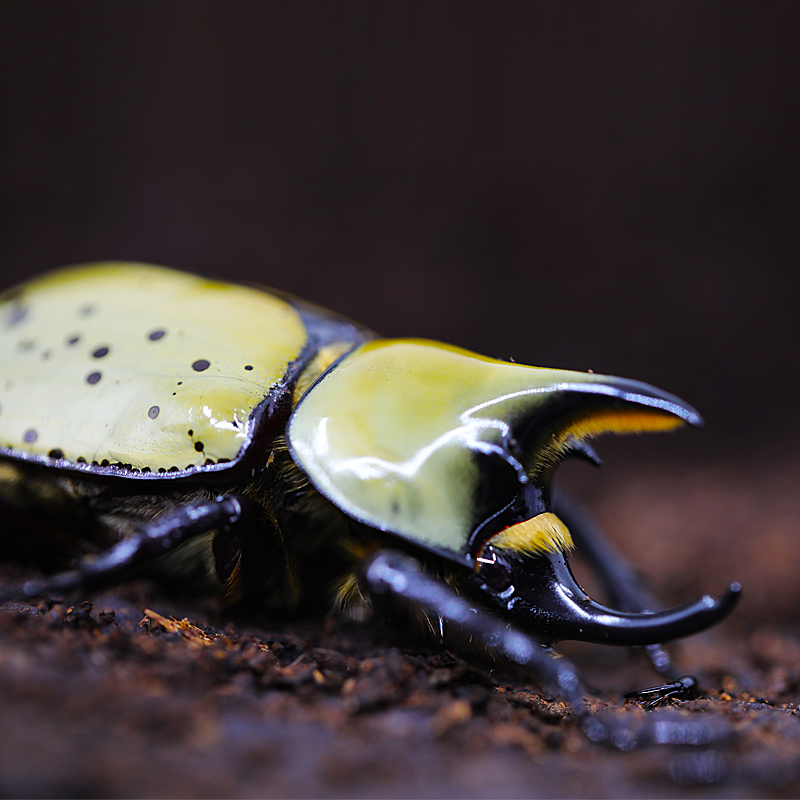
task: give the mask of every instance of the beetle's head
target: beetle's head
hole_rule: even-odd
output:
[[[570,533],[553,511],[550,488],[556,466],[571,453],[597,460],[586,440],[599,433],[667,430],[686,424],[700,424],[700,416],[680,399],[642,383],[590,373],[545,369],[498,361],[438,343],[415,340],[381,340],[360,346],[328,371],[300,400],[286,430],[291,453],[316,488],[352,519],[463,566],[464,581],[483,596],[488,605],[499,609],[542,640],[572,639],[641,645],[669,640],[705,628],[725,615],[736,601],[732,592],[720,601],[705,598],[690,606],[656,614],[618,612],[595,603],[577,586],[564,555],[572,544]]]

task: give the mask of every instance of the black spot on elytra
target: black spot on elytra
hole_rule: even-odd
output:
[[[49,450],[48,457],[55,459],[63,459],[64,455],[63,451],[57,448]]]
[[[191,429],[190,428],[187,432],[189,436],[193,436],[193,430]]]
[[[105,467],[109,466],[111,464],[110,463],[108,459],[104,459],[100,462],[100,466]]]
[[[95,358],[101,358],[106,356],[109,352],[109,346],[101,346],[95,350],[91,355]]]
[[[67,339],[67,344],[71,346],[73,346],[79,342],[80,340],[80,336],[78,335],[74,335]]]
[[[149,418],[156,419],[160,413],[160,409],[158,405],[154,405],[149,408],[148,413]]]
[[[198,452],[202,452],[204,449],[204,444],[199,441],[194,443],[194,449]]]
[[[92,384],[92,385],[96,384],[100,381],[102,376],[100,372],[94,372],[89,374],[86,378],[87,383]]]
[[[158,329],[153,331],[148,334],[148,339],[151,341],[157,341],[161,339],[166,335],[166,331],[162,329]]]
[[[22,321],[26,316],[28,312],[28,308],[16,302],[12,307],[7,323],[7,327],[12,327]]]
[[[249,371],[253,370],[253,366],[251,365],[247,365],[243,368],[248,371]]]
[[[199,359],[191,364],[193,370],[200,372],[204,371],[209,368],[210,364],[208,360],[203,359]]]
[[[80,456],[76,459],[77,463],[86,463],[86,458],[82,456]]]
[[[34,429],[29,429],[24,432],[23,437],[24,442],[31,444],[36,442],[38,438],[38,432]]]

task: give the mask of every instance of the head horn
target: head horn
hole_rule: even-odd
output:
[[[706,595],[688,604],[657,612],[622,612],[604,606],[591,599],[576,582],[562,552],[551,552],[533,557],[523,557],[525,565],[513,570],[513,592],[502,592],[505,609],[519,625],[544,641],[577,640],[623,646],[641,646],[666,642],[699,632],[717,623],[730,613],[738,601],[741,589],[738,583],[733,583],[719,599]],[[495,594],[495,603],[500,596]]]

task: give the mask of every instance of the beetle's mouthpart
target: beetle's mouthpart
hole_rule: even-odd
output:
[[[717,623],[731,612],[739,599],[741,587],[735,582],[719,599],[706,595],[691,603],[658,612],[622,612],[604,606],[591,599],[576,582],[563,553],[552,553],[519,559],[524,568],[512,569],[511,586],[495,597],[495,602],[502,596],[503,608],[541,640],[553,642],[567,639],[626,646],[641,646],[665,642],[699,632]]]

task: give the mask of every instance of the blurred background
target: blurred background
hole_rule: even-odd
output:
[[[800,254],[800,7],[795,3],[704,2],[494,3],[48,3],[4,2],[0,8],[3,119],[0,123],[0,277],[3,286],[66,263],[103,259],[143,260],[282,288],[344,313],[386,334],[433,337],[516,361],[616,373],[653,382],[695,403],[709,423],[703,434],[659,449],[729,455],[763,445],[793,450],[798,427],[796,352],[800,341],[796,311]]]

